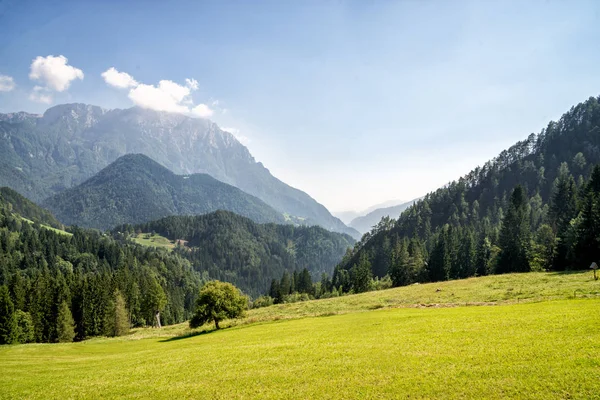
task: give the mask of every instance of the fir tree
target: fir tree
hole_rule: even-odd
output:
[[[519,185],[514,189],[510,199],[509,207],[503,222],[499,240],[501,252],[497,267],[497,273],[518,272],[527,272],[531,270],[530,261],[531,235],[529,221],[529,210],[526,193],[523,187]]]
[[[75,336],[75,325],[73,317],[70,309],[65,301],[60,304],[57,322],[57,329],[56,327],[59,342],[72,342]]]

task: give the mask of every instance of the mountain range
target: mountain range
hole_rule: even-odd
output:
[[[370,231],[383,217],[398,218],[402,212],[419,200],[419,198],[408,202],[404,202],[400,204],[386,207],[376,208],[364,215],[356,217],[349,223],[349,226],[355,229],[362,234]]]
[[[43,201],[42,205],[52,212],[64,224],[105,230],[121,224],[138,224],[173,215],[197,215],[219,210],[228,210],[249,218],[260,223],[285,223],[284,217],[261,200],[235,187],[217,180],[206,174],[177,175],[143,154],[129,154],[121,157],[92,177],[81,184],[61,192]]]
[[[355,238],[361,235],[330,214],[328,210],[305,193],[286,184],[275,177],[260,162],[256,162],[248,150],[231,134],[221,129],[213,122],[173,113],[161,112],[138,108],[106,110],[96,106],[83,104],[66,104],[51,107],[42,116],[23,112],[0,114],[0,186],[7,186],[38,202],[83,182],[121,156],[130,153],[142,153],[177,174],[205,173],[222,182],[232,185],[260,199],[295,222],[308,225],[317,224],[329,230],[351,234]]]

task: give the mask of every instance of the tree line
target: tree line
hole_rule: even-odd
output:
[[[119,226],[113,230],[115,236],[127,240],[141,232],[161,235],[180,244],[173,251],[190,262],[194,269],[215,279],[230,282],[242,289],[245,293],[255,297],[266,292],[273,278],[281,276],[283,272],[302,271],[306,269],[313,279],[319,279],[323,273],[330,275],[346,250],[356,242],[348,235],[331,232],[317,226],[302,226],[271,224],[259,224],[249,219],[227,211],[218,211],[208,214],[193,216],[171,216],[144,224]]]
[[[12,205],[0,197],[0,343],[50,342],[80,340],[99,335],[113,336],[123,334],[131,327],[178,323],[186,320],[192,315],[200,286],[208,279],[192,269],[189,261],[167,251],[130,244],[123,244],[109,236],[98,232],[72,227],[68,233],[47,228],[35,223],[28,222],[12,211]]]
[[[344,292],[369,290],[366,276],[380,277],[389,276],[396,286],[500,273],[549,270],[588,269],[591,262],[600,260],[600,173],[600,103],[594,96],[564,114],[558,122],[552,122],[538,135],[533,134],[467,175],[429,194],[409,208],[398,219],[384,218],[351,249],[336,267],[333,276],[333,284]]]

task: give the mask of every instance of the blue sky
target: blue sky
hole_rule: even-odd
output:
[[[332,210],[360,209],[391,199],[409,199],[423,195],[492,158],[503,149],[541,128],[577,103],[600,93],[600,44],[600,3],[596,1],[471,1],[394,1],[356,2],[329,1],[147,2],[0,1],[0,75],[12,78],[12,91],[0,91],[0,112],[18,111],[42,112],[51,105],[68,102],[85,102],[109,108],[133,106],[133,89],[154,90],[162,79],[188,88],[184,99],[211,108],[211,119],[235,132],[247,144],[254,156],[282,180],[305,191]],[[66,57],[73,73],[67,89],[42,78],[30,80],[33,59],[50,55]],[[106,83],[101,74],[111,67],[135,80],[131,87],[119,89]],[[186,84],[186,79],[194,79],[198,84]]]

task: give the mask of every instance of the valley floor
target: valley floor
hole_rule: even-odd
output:
[[[190,332],[183,326],[168,327],[162,330],[140,330],[127,337],[115,339],[96,339],[80,343],[64,344],[7,346],[0,348],[0,398],[332,398],[565,398],[600,399],[600,282],[591,280],[591,274],[521,274],[415,286],[340,298],[276,306],[251,311],[245,323],[218,331]],[[467,302],[502,305],[467,308]],[[537,288],[537,296],[533,296],[531,286]],[[372,310],[390,305],[395,308]]]

